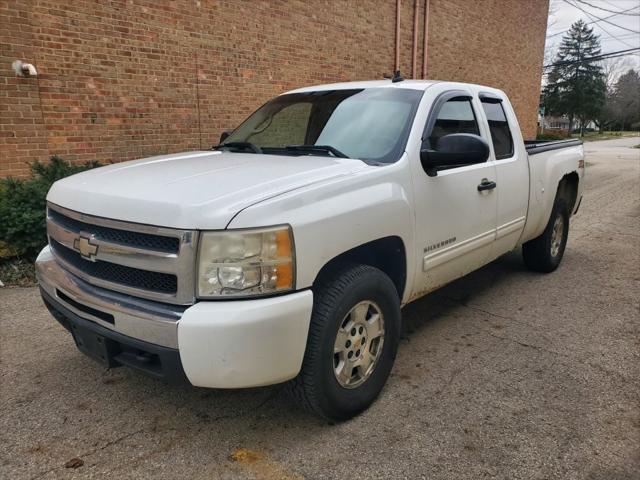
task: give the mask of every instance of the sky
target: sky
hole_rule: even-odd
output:
[[[545,53],[545,65],[552,62],[563,35],[558,33],[563,32],[570,28],[571,24],[580,19],[589,22],[595,33],[600,36],[602,53],[617,51],[640,47],[640,0],[550,0],[550,5]],[[640,69],[640,51],[636,51],[631,55],[608,61],[613,64],[614,76],[618,76],[631,68]],[[626,10],[630,10],[622,14],[615,14],[611,12],[622,12]],[[606,20],[594,22],[599,18]]]

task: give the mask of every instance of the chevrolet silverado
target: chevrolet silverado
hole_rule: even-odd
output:
[[[78,349],[109,367],[128,366],[167,382],[187,382],[198,387],[241,388],[282,383],[304,407],[334,421],[350,418],[368,407],[380,393],[390,373],[400,338],[401,307],[521,246],[527,268],[549,273],[559,266],[566,246],[570,218],[578,209],[582,196],[584,167],[581,141],[524,142],[512,106],[502,90],[462,83],[394,79],[345,83],[303,88],[280,95],[260,108],[210,150],[166,155],[100,167],[56,182],[47,195],[47,244],[37,259],[37,273],[44,302],[57,320],[70,331]]]

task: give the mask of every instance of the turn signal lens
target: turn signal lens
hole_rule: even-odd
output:
[[[286,288],[290,287],[293,283],[293,266],[291,262],[281,264],[276,267],[276,288]]]

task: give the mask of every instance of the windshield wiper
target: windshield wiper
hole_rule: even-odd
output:
[[[244,150],[247,150],[257,154],[262,154],[262,149],[256,145],[250,142],[238,141],[233,142],[223,143],[213,147],[214,150],[219,150],[224,148]]]
[[[290,151],[314,153],[327,153],[331,154],[336,157],[343,158],[349,158],[348,156],[339,150],[334,147],[327,145],[288,145],[284,148]]]

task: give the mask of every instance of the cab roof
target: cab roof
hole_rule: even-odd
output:
[[[304,87],[286,92],[284,94],[299,93],[303,93],[330,90],[358,89],[369,88],[399,88],[419,90],[424,90],[435,83],[439,82],[431,80],[415,80],[409,79],[393,83],[390,78],[384,80],[360,81],[326,84]]]
[[[435,84],[446,84],[452,88],[469,88],[473,91],[478,92],[490,92],[506,98],[506,95],[501,90],[491,87],[475,84],[448,81],[430,80],[418,80],[408,79],[397,82],[392,82],[390,78],[385,80],[360,81],[326,84],[304,87],[282,93],[284,94],[316,92],[318,91],[352,89],[379,88],[397,88],[404,89],[425,90]]]

